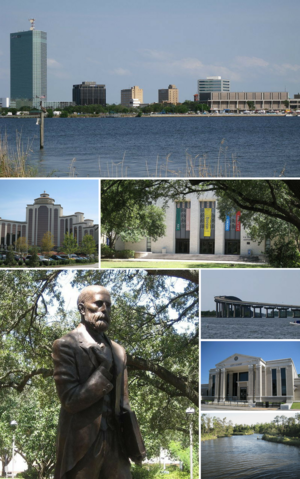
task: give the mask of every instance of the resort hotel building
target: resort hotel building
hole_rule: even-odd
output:
[[[66,232],[71,233],[77,238],[78,245],[80,245],[84,235],[92,235],[98,246],[98,225],[94,224],[93,220],[84,218],[84,213],[80,212],[75,212],[74,214],[65,216],[63,214],[63,208],[60,204],[56,204],[54,199],[45,192],[35,199],[33,204],[27,205],[26,210],[26,221],[17,221],[0,218],[1,247],[4,248],[14,244],[18,238],[25,237],[29,246],[41,246],[44,233],[51,232],[54,238],[54,245],[58,247],[62,246]]]
[[[264,253],[266,246],[265,240],[259,244],[251,239],[249,235],[240,222],[240,211],[237,210],[228,215],[224,223],[219,217],[217,199],[213,192],[206,192],[198,196],[194,193],[189,194],[183,199],[176,201],[170,201],[166,210],[166,234],[155,241],[150,238],[144,238],[138,243],[123,242],[118,238],[116,245],[116,250],[130,249],[136,251],[136,257],[143,257],[151,259],[172,259],[170,255],[174,255],[174,259],[180,259],[179,255],[186,259],[200,259],[201,255],[234,255],[233,260],[240,255],[249,258],[254,256],[258,259],[264,259]],[[162,206],[162,202],[157,202],[157,206]]]
[[[258,403],[269,401],[279,403],[285,403],[280,405],[280,409],[289,409],[294,401],[300,401],[300,381],[293,361],[291,358],[266,361],[259,357],[245,355],[237,353],[227,358],[215,365],[215,368],[209,370],[209,384],[201,384],[201,391],[202,399],[209,400],[219,404],[226,404],[227,402],[244,401],[250,405],[254,406]]]

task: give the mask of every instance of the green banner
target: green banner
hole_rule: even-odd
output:
[[[181,208],[176,208],[176,231],[180,231],[181,229]]]

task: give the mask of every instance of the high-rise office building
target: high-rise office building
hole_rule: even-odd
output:
[[[178,90],[175,85],[170,84],[167,89],[159,89],[158,92],[158,103],[166,103],[177,104],[178,102]]]
[[[198,80],[198,88],[199,102],[206,102],[210,100],[212,92],[230,92],[230,80],[222,80],[221,76],[215,76],[211,77],[207,77],[206,79],[202,79]]]
[[[129,89],[125,89],[121,90],[121,105],[123,105],[127,107],[133,106],[135,104],[130,101],[134,99],[139,101],[141,105],[143,102],[143,89],[142,89],[137,86],[134,86]]]
[[[31,26],[30,31],[22,31],[10,34],[10,64],[11,92],[10,97],[12,102],[15,102],[17,108],[26,104],[33,106],[38,107],[40,103],[40,99],[47,99],[47,33],[42,31],[38,31],[34,29],[34,20],[30,20]]]
[[[104,84],[96,84],[96,82],[81,82],[83,84],[73,85],[73,101],[77,105],[99,105],[106,106],[106,88]]]

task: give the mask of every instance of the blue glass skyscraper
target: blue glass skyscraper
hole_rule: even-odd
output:
[[[39,106],[41,97],[45,101],[47,98],[47,33],[42,31],[32,30],[13,33],[10,34],[10,60],[11,90],[10,97],[12,102],[16,102],[17,108],[23,105],[35,106]]]

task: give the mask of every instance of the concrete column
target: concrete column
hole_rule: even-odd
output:
[[[247,398],[249,403],[252,403],[253,401],[253,365],[249,365],[248,368],[248,398]]]
[[[233,372],[229,372],[229,397],[232,397],[233,395]]]
[[[220,370],[218,369],[215,374],[215,397],[214,402],[219,402],[219,393],[220,377]]]
[[[266,396],[272,396],[272,369],[271,367],[267,367],[266,370]]]
[[[294,382],[293,367],[291,363],[290,365],[286,366],[286,385],[287,393],[286,398],[287,402],[293,402],[294,392]]]
[[[220,394],[220,401],[225,401],[226,397],[226,370],[224,367],[221,371],[221,377]]]
[[[282,395],[281,380],[281,368],[279,367],[277,367],[276,375],[277,391],[277,396],[281,396]]]
[[[227,307],[227,318],[231,317],[230,316],[230,305],[228,302]]]
[[[213,374],[209,373],[209,382],[208,395],[211,396],[212,396],[212,391],[213,379],[212,375],[213,377]]]
[[[257,402],[261,402],[262,390],[262,366],[261,364],[257,364],[256,367],[256,372],[255,391],[255,401]]]
[[[234,309],[233,314],[234,319],[236,316],[236,306],[237,305],[233,304],[233,311]]]

